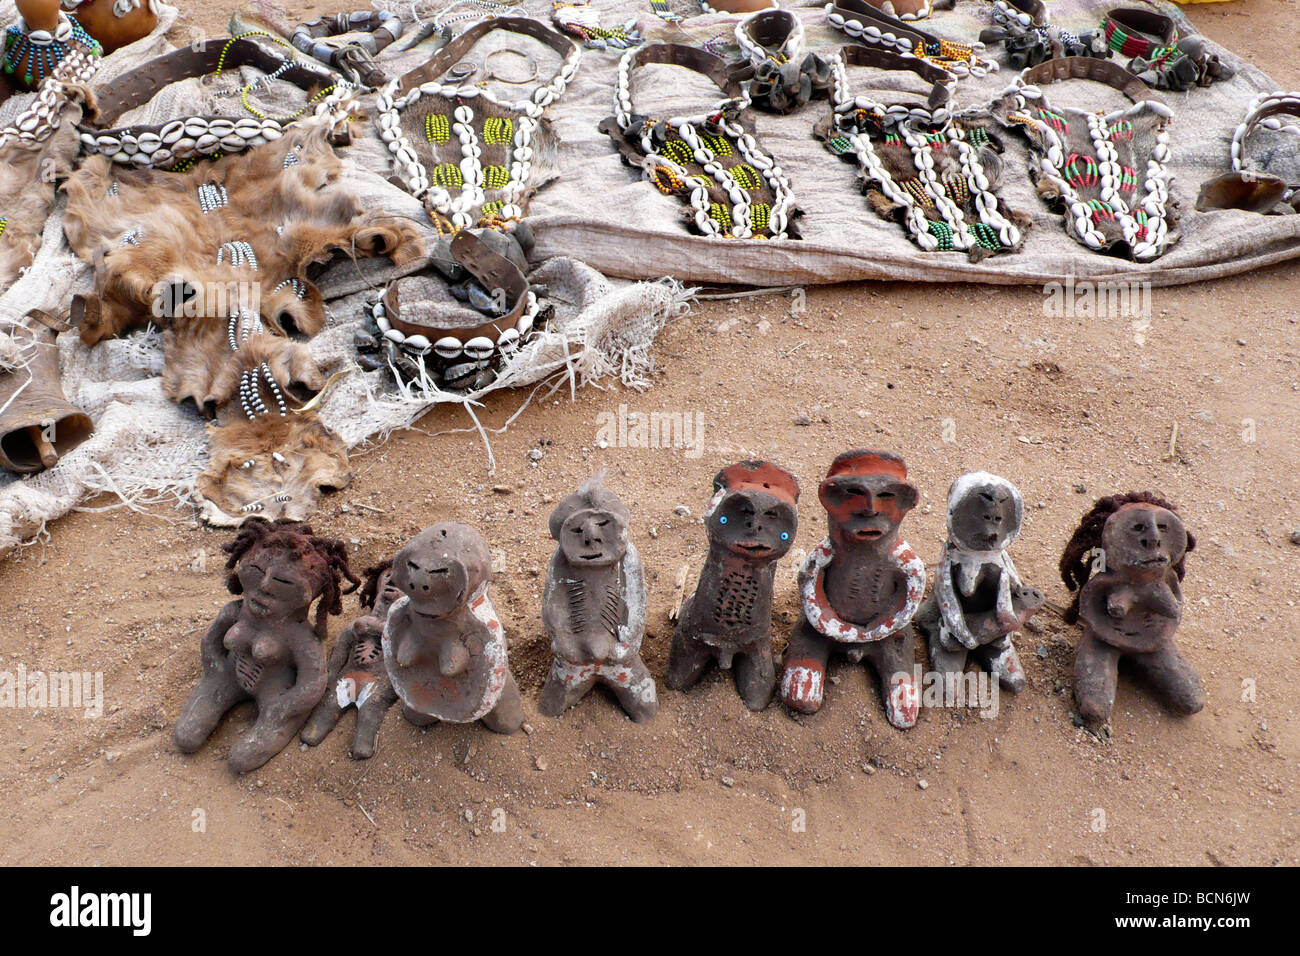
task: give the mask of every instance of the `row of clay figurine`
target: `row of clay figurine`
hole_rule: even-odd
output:
[[[400,700],[404,717],[416,724],[481,721],[495,732],[514,733],[524,722],[521,697],[508,663],[505,632],[487,594],[492,560],[484,537],[463,523],[435,524],[412,539],[391,562],[368,570],[360,596],[363,613],[342,632],[325,660],[326,617],[340,613],[344,581],[359,588],[341,542],[316,536],[309,527],[252,522],[228,546],[228,587],[242,598],[226,605],[201,642],[202,677],[176,725],[176,743],[187,753],[199,748],[233,705],[252,699],[259,709],[255,725],[231,748],[230,765],[241,773],[261,766],[297,736],[310,745],[320,744],[349,706],[358,712],[352,756],[370,757],[385,713]],[[922,698],[914,672],[914,626],[926,639],[934,670],[960,676],[970,659],[1012,692],[1027,680],[1010,637],[1043,605],[1043,594],[1023,584],[1006,550],[1022,528],[1023,498],[1008,480],[982,471],[962,475],[949,488],[947,534],[928,599],[924,564],[900,534],[900,524],[919,499],[902,458],[884,451],[850,451],[836,458],[819,488],[829,534],[807,557],[799,573],[800,615],[786,646],[778,689],[787,708],[809,714],[821,707],[828,661],[834,651],[873,667],[890,724],[906,729],[916,722]],[[1193,714],[1205,703],[1200,681],[1172,643],[1181,615],[1184,556],[1195,544],[1170,504],[1146,492],[1103,498],[1086,514],[1060,559],[1061,576],[1075,594],[1065,620],[1083,625],[1075,660],[1074,695],[1082,717],[1105,721],[1113,705],[1119,657],[1130,657],[1171,709]],[[647,591],[638,551],[628,539],[630,511],[597,477],[561,501],[548,520],[556,548],[546,576],[542,617],[555,656],[538,705],[544,715],[557,716],[604,683],[635,722],[657,713],[657,684],[639,654],[646,624]],[[765,708],[779,683],[770,638],[775,569],[796,538],[799,487],[791,473],[769,462],[745,461],[718,472],[704,520],[710,547],[694,592],[680,607],[664,684],[687,691],[713,662],[733,672],[738,693],[751,711]]]

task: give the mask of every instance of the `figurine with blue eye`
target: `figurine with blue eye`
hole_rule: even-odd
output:
[[[695,685],[711,662],[734,671],[736,690],[749,710],[760,711],[770,702],[775,683],[775,664],[769,643],[775,570],[779,560],[790,551],[797,528],[798,483],[788,471],[765,461],[745,461],[722,469],[713,480],[713,495],[705,515],[710,547],[695,590],[683,603],[675,629],[665,684],[671,689],[684,691]]]
[[[964,672],[968,657],[972,657],[1009,691],[1018,692],[1025,686],[1026,676],[1011,638],[1041,607],[1045,598],[1039,590],[1023,585],[1007,550],[1020,533],[1023,519],[1023,499],[1017,488],[1004,478],[985,472],[971,472],[958,477],[950,487],[947,505],[948,539],[940,554],[933,592],[914,617],[917,628],[927,639],[935,671],[958,675]]]

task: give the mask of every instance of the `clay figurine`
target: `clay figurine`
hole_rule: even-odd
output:
[[[810,552],[798,578],[803,614],[795,626],[785,653],[781,689],[783,700],[792,710],[810,715],[822,706],[827,663],[832,651],[842,651],[853,663],[864,659],[875,669],[889,722],[900,730],[912,727],[919,714],[920,696],[913,670],[915,664],[911,620],[920,604],[925,582],[924,564],[899,534],[900,523],[918,501],[918,490],[908,479],[905,462],[889,452],[860,450],[838,455],[820,487],[819,497],[828,514],[829,537]]]
[[[301,732],[301,740],[311,746],[318,745],[332,731],[346,709],[355,705],[357,719],[354,740],[350,753],[355,760],[368,759],[374,754],[377,735],[384,716],[397,699],[383,661],[382,634],[388,611],[402,593],[392,584],[391,564],[381,564],[369,569],[359,595],[363,613],[339,635],[329,658],[327,690]]]
[[[1180,584],[1185,572],[1185,557],[1196,545],[1173,505],[1149,491],[1102,497],[1084,517],[1061,555],[1060,572],[1068,588],[1078,589],[1064,617],[1067,623],[1081,622],[1083,633],[1075,654],[1074,695],[1080,716],[1096,723],[1108,719],[1114,703],[1119,659],[1124,658],[1137,667],[1164,702],[1178,714],[1193,714],[1202,710],[1206,698],[1196,671],[1174,646],[1173,637],[1182,615],[1183,601]]]
[[[948,539],[940,554],[933,591],[914,617],[917,629],[927,638],[934,669],[943,673],[961,675],[970,654],[1009,691],[1020,692],[1027,679],[1010,637],[1043,605],[1043,593],[1023,585],[1006,550],[1019,534],[1023,518],[1023,499],[1017,488],[1005,479],[987,472],[971,472],[960,476],[949,488],[947,511]]]
[[[349,568],[345,546],[340,540],[317,537],[306,524],[290,528],[255,519],[244,526],[234,541],[222,547],[229,556],[227,587],[241,599],[227,603],[200,643],[203,674],[177,721],[174,738],[181,752],[193,753],[208,739],[224,715],[238,704],[251,699],[257,703],[257,719],[250,731],[230,748],[229,765],[238,774],[259,768],[293,740],[326,688],[325,636],[328,615],[341,613],[341,581],[360,584]],[[314,623],[307,622],[312,603],[317,602]]]
[[[695,591],[683,602],[674,633],[665,685],[673,690],[686,690],[695,685],[711,661],[728,670],[734,661],[736,690],[750,711],[760,711],[769,703],[774,689],[775,666],[770,644],[774,576],[777,563],[792,548],[797,528],[798,482],[785,469],[765,461],[745,461],[725,468],[714,477],[712,497],[704,516],[710,545]]]
[[[550,535],[558,544],[549,564],[543,601],[543,622],[555,656],[542,692],[538,710],[546,716],[558,716],[585,696],[598,681],[610,688],[632,721],[645,722],[657,713],[656,683],[639,655],[646,624],[647,590],[637,549],[628,539],[629,510],[615,493],[602,487],[603,475],[598,474],[560,502],[549,518]]]
[[[403,705],[403,716],[419,727],[439,721],[466,723],[481,719],[488,728],[499,733],[516,733],[523,724],[522,698],[508,664],[505,632],[487,594],[492,562],[487,543],[479,533],[465,524],[447,523],[427,527],[404,547],[394,560],[392,582],[403,594],[390,607],[383,633],[383,654],[389,677]]]

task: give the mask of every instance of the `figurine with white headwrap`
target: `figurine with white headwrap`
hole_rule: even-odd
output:
[[[948,541],[943,546],[931,595],[918,612],[914,621],[927,638],[934,667],[936,671],[961,675],[970,655],[1007,689],[1016,693],[1024,687],[1026,678],[1011,638],[1040,607],[1045,599],[1040,591],[1023,585],[1007,550],[1020,532],[1023,518],[1023,500],[1019,491],[1007,479],[985,472],[971,472],[961,476],[950,486],[947,509]]]

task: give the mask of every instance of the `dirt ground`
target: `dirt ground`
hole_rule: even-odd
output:
[[[1296,447],[1300,416],[1295,264],[1212,284],[1151,291],[1151,320],[1047,317],[1042,290],[870,283],[779,295],[706,303],[671,323],[657,343],[655,387],[643,393],[593,389],[536,402],[493,445],[499,470],[489,477],[482,443],[460,411],[443,410],[355,457],[355,483],[323,503],[313,527],[352,542],[358,569],[389,556],[424,525],[453,518],[479,526],[501,558],[492,593],[511,639],[511,662],[524,691],[529,732],[502,738],[477,725],[415,729],[391,711],[372,761],[350,760],[351,715],[319,748],[291,747],[258,772],[236,779],[224,760],[252,711],[238,710],[198,755],[181,756],[171,741],[172,724],[199,674],[198,638],[227,598],[218,548],[231,534],[198,527],[187,511],[77,513],[51,527],[51,537],[0,564],[8,626],[0,666],[103,671],[105,714],[96,720],[68,710],[0,710],[0,862],[86,864],[566,863],[729,864],[1292,864],[1300,863],[1300,717],[1297,713],[1300,549],[1287,538],[1300,524]],[[599,466],[633,509],[633,536],[648,570],[651,609],[645,659],[659,678],[666,668],[677,569],[690,562],[692,581],[705,547],[699,517],[715,470],[743,456],[768,456],[794,470],[806,491],[797,547],[811,548],[826,532],[814,489],[836,453],[865,445],[903,453],[923,496],[904,533],[928,564],[938,557],[947,484],[962,471],[985,468],[1013,479],[1027,499],[1026,527],[1012,552],[1023,577],[1061,607],[1069,598],[1054,569],[1063,543],[1097,495],[1154,488],[1177,502],[1201,544],[1189,559],[1180,645],[1201,673],[1210,701],[1201,715],[1178,720],[1124,677],[1107,735],[1073,726],[1070,684],[1074,631],[1051,608],[1018,640],[1030,685],[988,721],[972,710],[931,709],[905,734],[889,727],[864,667],[836,665],[822,712],[795,721],[776,703],[758,715],[745,710],[726,675],[714,672],[689,694],[664,691],[655,721],[633,726],[600,690],[558,721],[537,715],[536,697],[550,659],[539,616],[551,506]],[[1294,0],[1189,6],[1196,25],[1295,89]],[[702,416],[705,450],[598,448],[598,414],[618,407]],[[796,615],[793,561],[781,568],[773,635],[779,649]],[[481,416],[488,428],[504,423],[525,396],[496,395]]]

